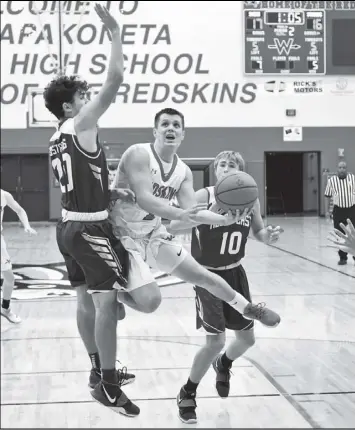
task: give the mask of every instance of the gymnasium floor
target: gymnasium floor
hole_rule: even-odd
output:
[[[203,342],[203,335],[195,330],[195,313],[192,287],[158,274],[163,296],[162,306],[152,315],[144,315],[127,308],[127,317],[119,326],[118,359],[137,375],[136,381],[123,389],[141,408],[140,417],[130,419],[93,402],[87,386],[89,361],[76,329],[75,314],[75,298],[67,287],[55,241],[55,226],[50,224],[35,226],[40,233],[35,239],[24,236],[18,226],[4,224],[4,233],[18,275],[34,284],[31,289],[16,289],[13,307],[23,319],[21,326],[13,326],[1,318],[1,428],[90,427],[96,428],[161,427],[227,427],[353,428],[355,417],[355,265],[351,258],[346,266],[338,267],[336,251],[326,247],[326,237],[331,225],[323,219],[308,218],[269,218],[268,223],[283,225],[285,232],[276,247],[269,247],[249,239],[244,266],[248,274],[255,302],[265,301],[282,315],[282,323],[277,329],[268,329],[258,324],[256,328],[257,343],[246,355],[234,363],[230,397],[224,401],[217,396],[214,386],[214,373],[210,370],[198,389],[198,425],[183,425],[177,417],[176,395],[187,378],[194,353]],[[47,265],[43,268],[20,268],[24,265]]]

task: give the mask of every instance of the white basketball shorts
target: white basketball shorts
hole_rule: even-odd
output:
[[[183,261],[187,254],[187,252],[181,243],[172,235],[167,231],[165,226],[161,224],[148,235],[138,239],[133,239],[127,235],[119,236],[123,245],[129,253],[130,261],[128,280],[126,291],[130,291],[151,283],[156,281],[150,269],[151,268],[158,269],[170,275],[178,265]]]

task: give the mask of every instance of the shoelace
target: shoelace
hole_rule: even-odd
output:
[[[257,318],[257,319],[261,319],[265,312],[264,306],[265,308],[266,304],[265,302],[261,302],[256,305],[252,305],[251,308],[253,312]]]
[[[120,369],[117,369],[117,373],[118,377],[118,386],[122,386],[123,381],[127,379],[127,375],[128,371],[126,366],[124,366]],[[97,376],[98,374],[101,378],[101,372],[96,370]],[[110,384],[109,382],[105,381],[106,384],[115,385],[117,385],[117,384]],[[119,360],[115,360],[119,363],[122,364]]]
[[[226,375],[229,381],[230,378],[233,373],[231,369],[231,367],[227,368],[223,366],[221,362],[221,359],[220,356],[217,362],[217,368],[219,372]]]
[[[112,385],[120,387],[122,386],[123,382],[126,378],[127,374],[127,368],[128,367],[124,366],[120,369],[117,369],[118,382],[117,384],[113,384],[109,382],[102,380],[101,382],[106,384],[108,385]],[[115,361],[119,362],[120,364],[122,363],[118,360]]]
[[[126,366],[122,366],[122,368],[121,369],[117,369],[118,377],[118,381],[120,387],[125,379],[126,379],[128,371]],[[115,360],[119,363],[122,364],[119,360]]]
[[[219,381],[222,382],[229,382],[230,379],[233,374],[231,370],[232,369],[228,369],[222,368],[223,369],[218,371],[223,374],[226,375],[226,381]]]

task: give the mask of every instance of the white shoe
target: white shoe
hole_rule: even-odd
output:
[[[4,309],[2,306],[1,308],[1,315],[5,317],[9,322],[17,324],[22,322],[20,321],[22,321],[20,317],[14,313],[12,311],[9,307],[9,309]]]

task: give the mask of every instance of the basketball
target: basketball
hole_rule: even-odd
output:
[[[215,186],[215,196],[216,202],[221,209],[225,211],[232,210],[238,210],[243,211],[252,207],[258,197],[258,188],[256,183],[252,176],[244,172],[237,172],[224,177],[217,182]]]

